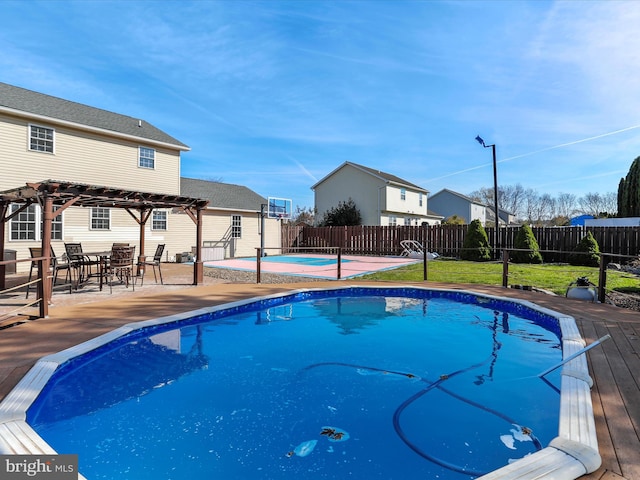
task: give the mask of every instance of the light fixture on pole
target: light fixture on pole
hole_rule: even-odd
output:
[[[478,135],[475,139],[485,148],[492,147],[493,161],[493,168],[494,190],[494,203],[495,225],[494,250],[494,258],[497,259],[499,258],[500,245],[499,244],[499,220],[498,193],[497,172],[496,149],[495,144],[486,145],[483,139]]]

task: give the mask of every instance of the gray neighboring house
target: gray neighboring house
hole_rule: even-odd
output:
[[[479,220],[484,227],[488,223],[495,223],[495,215],[492,207],[482,203],[460,193],[447,189],[443,189],[429,197],[429,204],[431,208],[446,219],[454,215],[456,215],[464,220],[465,224],[469,224],[474,220]],[[515,223],[515,217],[512,213],[500,208],[499,210],[500,224],[509,225]]]
[[[446,219],[455,215],[463,219],[466,224],[470,223],[474,220],[479,220],[483,226],[487,223],[487,206],[484,204],[457,192],[447,189],[443,189],[429,197],[429,207],[435,211]]]
[[[260,217],[261,205],[266,204],[268,200],[245,186],[197,179],[181,177],[180,182],[181,195],[209,200],[209,205],[204,212],[203,225],[203,261],[218,260],[227,258],[256,256],[256,247],[261,246],[261,221]],[[281,244],[280,227],[280,220],[265,217],[264,222],[265,233],[264,245],[266,249],[279,248]],[[266,250],[268,254],[281,253],[275,250]]]

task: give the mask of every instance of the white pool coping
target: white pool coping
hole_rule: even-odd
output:
[[[133,331],[153,326],[177,322],[196,316],[271,299],[317,291],[359,289],[415,289],[466,294],[519,304],[558,319],[562,333],[563,359],[586,347],[574,318],[539,306],[529,301],[483,294],[466,290],[438,289],[405,285],[365,286],[350,285],[343,287],[293,290],[289,292],[253,298],[125,325],[117,329],[65,350],[42,358],[35,364],[0,404],[0,454],[29,454],[40,455],[57,453],[26,423],[26,413],[58,367],[73,358],[91,351]],[[592,380],[589,374],[585,355],[580,355],[562,366],[561,378],[560,416],[558,434],[547,447],[479,478],[476,480],[572,480],[598,469],[601,463],[598,447],[591,395]],[[85,478],[79,474],[79,479]]]

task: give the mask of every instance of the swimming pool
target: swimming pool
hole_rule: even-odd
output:
[[[541,448],[563,436],[562,424],[576,414],[560,407],[560,432],[558,436],[558,406],[565,403],[554,389],[562,383],[564,398],[567,381],[585,383],[576,373],[585,365],[572,360],[571,375],[550,374],[548,384],[535,375],[560,359],[560,330],[565,356],[576,350],[571,345],[579,341],[568,318],[526,304],[467,293],[405,288],[352,288],[300,292],[282,297],[270,297],[124,327],[102,339],[44,359],[28,384],[45,385],[42,397],[12,398],[1,407],[30,406],[27,420],[58,451],[79,452],[81,469],[90,478],[136,478],[136,468],[149,472],[148,460],[153,457],[154,478],[165,478],[172,468],[186,473],[186,478],[344,478],[346,471],[359,478],[433,478],[470,479],[527,454],[524,464],[536,456],[561,457],[575,472],[586,469],[584,460],[557,447]],[[505,363],[513,351],[544,345],[547,353],[533,353],[514,367]],[[134,376],[122,374],[131,364],[164,365]],[[583,390],[570,386],[570,405],[585,401]],[[463,319],[470,320],[473,342],[457,329]],[[568,422],[574,435],[588,419]],[[521,394],[516,401],[499,402],[508,392]],[[167,417],[159,417],[157,411],[171,405]],[[166,323],[179,322],[180,330],[166,328]],[[87,465],[87,457],[98,458],[96,467]],[[492,453],[498,449],[507,454],[503,459]],[[455,340],[454,347],[443,344],[445,338]],[[158,433],[171,431],[168,440]],[[536,468],[546,464],[537,457]],[[550,398],[554,408],[543,406]],[[119,441],[125,449],[112,448]]]

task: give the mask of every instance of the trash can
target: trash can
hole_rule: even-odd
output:
[[[182,257],[182,253],[176,253],[175,260],[176,263],[181,263],[183,262]]]
[[[4,252],[3,256],[3,260],[16,260],[17,258],[17,252],[18,251],[14,250],[5,249]],[[15,264],[6,265],[6,271],[5,269],[6,274],[15,274],[16,272],[16,264],[14,263]]]

